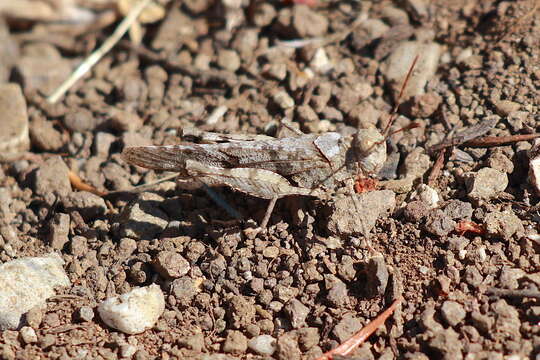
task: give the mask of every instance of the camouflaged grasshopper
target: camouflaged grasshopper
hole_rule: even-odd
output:
[[[265,229],[277,199],[285,196],[296,195],[321,197],[325,190],[335,188],[345,181],[360,174],[364,175],[375,174],[380,170],[386,159],[386,144],[384,136],[375,128],[359,129],[353,136],[344,136],[335,132],[320,134],[300,134],[291,137],[277,138],[263,136],[227,135],[212,133],[198,133],[199,141],[215,141],[215,143],[183,143],[178,145],[130,147],[123,150],[122,156],[128,163],[150,169],[177,172],[179,181],[191,181],[193,185],[228,186],[233,189],[257,197],[271,200],[260,226]],[[183,136],[193,135],[193,132],[184,132]]]
[[[122,156],[128,163],[150,169],[177,172],[179,181],[185,185],[198,186],[205,184],[209,186],[227,186],[235,190],[270,201],[260,227],[266,227],[276,202],[279,198],[294,195],[322,197],[326,189],[334,189],[347,180],[360,176],[368,176],[378,173],[386,161],[386,138],[396,110],[396,106],[383,132],[379,132],[376,128],[359,129],[356,133],[350,136],[345,136],[335,132],[329,132],[322,134],[306,134],[296,131],[295,136],[276,138],[258,135],[227,135],[193,130],[183,133],[184,137],[193,136],[203,143],[186,142],[176,145],[131,147],[124,149]],[[398,99],[398,103],[417,60],[415,59],[408,73]],[[285,119],[282,124],[294,131]]]

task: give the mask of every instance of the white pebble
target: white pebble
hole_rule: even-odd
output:
[[[56,254],[43,257],[29,257],[10,261],[0,265],[0,330],[13,329],[20,327],[21,316],[35,306],[45,305],[45,300],[56,294],[54,288],[58,286],[69,286],[70,282],[63,268],[63,260]]]
[[[254,352],[259,355],[263,355],[272,356],[276,349],[276,339],[269,335],[259,335],[249,340],[248,344],[248,348]]]
[[[103,321],[109,326],[128,334],[135,334],[140,333],[154,326],[154,325],[165,309],[165,301],[163,293],[158,285],[153,285],[134,289],[128,293],[115,297],[107,299],[98,306],[98,311]]]
[[[37,342],[37,335],[34,329],[28,326],[25,326],[20,329],[19,333],[24,343],[29,344]]]

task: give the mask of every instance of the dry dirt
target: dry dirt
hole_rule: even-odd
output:
[[[61,289],[31,318],[38,342],[26,343],[17,329],[0,333],[0,355],[6,359],[119,359],[189,358],[198,359],[264,358],[245,345],[253,338],[266,333],[277,339],[277,351],[271,356],[280,359],[312,359],[339,344],[381,312],[397,297],[404,297],[401,307],[351,358],[358,359],[517,359],[534,358],[540,351],[540,267],[539,244],[530,235],[538,232],[537,193],[527,180],[529,140],[492,147],[447,146],[442,168],[429,178],[439,152],[428,150],[462,128],[468,128],[489,118],[497,121],[486,135],[499,136],[536,133],[540,92],[540,16],[534,1],[360,1],[318,2],[311,6],[292,1],[277,2],[188,0],[170,3],[164,19],[145,27],[142,45],[136,46],[127,36],[54,106],[44,100],[93,48],[111,34],[116,24],[81,33],[76,26],[10,18],[1,28],[0,81],[21,84],[29,115],[30,150],[1,162],[0,261],[5,262],[25,256],[38,256],[55,251],[62,255],[72,287]],[[388,80],[388,60],[403,42],[438,45],[438,56],[432,48],[417,48],[438,58],[432,75],[423,63],[414,71],[429,77],[425,86],[408,85],[423,93],[403,100],[393,130],[415,122],[420,126],[389,138],[389,163],[378,185],[396,192],[396,205],[390,216],[380,216],[367,237],[350,228],[347,234],[332,232],[327,226],[333,207],[316,199],[279,199],[267,233],[252,236],[251,227],[263,217],[267,202],[225,188],[215,189],[226,202],[241,213],[243,221],[236,221],[200,190],[181,190],[168,181],[143,192],[124,191],[157,180],[161,174],[127,165],[119,155],[125,146],[178,143],[180,130],[189,126],[212,132],[274,135],[280,118],[289,117],[307,134],[375,124],[384,128],[402,82]],[[126,335],[105,326],[94,309],[107,297],[157,283],[165,293],[166,309],[154,327],[138,335]],[[441,198],[433,209],[427,200],[411,199],[411,192],[428,182]],[[68,169],[89,185],[108,194],[100,196],[77,190],[68,180]],[[300,48],[283,48],[278,41],[323,38],[323,46],[313,43]],[[423,158],[428,166],[408,183],[400,179]],[[466,220],[483,226],[479,233],[455,231]],[[190,263],[187,273],[181,270],[173,252]],[[340,216],[363,217],[367,215],[341,208]],[[209,117],[218,106],[228,107],[223,117]],[[509,185],[494,191],[506,178]],[[360,15],[368,19],[355,24]]]

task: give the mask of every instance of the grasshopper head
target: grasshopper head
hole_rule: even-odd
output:
[[[386,142],[384,137],[374,126],[373,128],[359,129],[355,136],[354,136],[352,145],[353,149],[356,153],[357,160],[362,171],[368,174],[375,174],[379,172],[386,160]]]

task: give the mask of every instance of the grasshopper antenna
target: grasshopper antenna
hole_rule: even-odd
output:
[[[397,111],[400,105],[401,100],[405,89],[411,77],[417,62],[419,58],[419,55],[416,55],[408,72],[401,88],[393,109],[390,115],[387,123],[382,133],[385,140],[392,134],[388,134],[389,129],[397,117]],[[405,128],[401,129],[405,131]],[[398,132],[400,131],[402,130],[398,130]],[[419,125],[415,126],[416,127]]]

